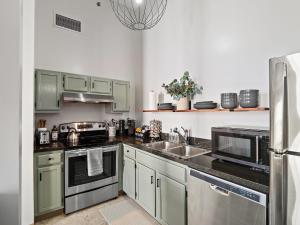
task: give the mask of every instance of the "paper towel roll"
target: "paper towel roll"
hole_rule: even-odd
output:
[[[156,110],[157,108],[156,93],[154,91],[150,91],[149,94],[149,110]]]

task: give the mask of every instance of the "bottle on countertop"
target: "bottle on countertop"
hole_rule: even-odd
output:
[[[173,129],[170,129],[169,138],[169,142],[173,143],[174,141],[175,143],[175,132],[174,134]]]
[[[56,125],[54,125],[51,132],[51,140],[54,142],[58,141],[58,127],[57,129]]]

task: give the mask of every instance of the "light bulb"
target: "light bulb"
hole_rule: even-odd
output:
[[[135,0],[137,4],[141,4],[143,1],[144,0]]]

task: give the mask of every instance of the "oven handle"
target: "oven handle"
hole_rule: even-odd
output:
[[[69,158],[81,156],[87,155],[87,149],[79,149],[81,150],[76,150],[66,151],[66,157]],[[106,147],[102,148],[103,150],[103,152],[110,152],[117,151],[118,147]]]

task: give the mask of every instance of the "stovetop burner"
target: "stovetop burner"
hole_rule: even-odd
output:
[[[105,123],[103,122],[76,122],[74,123],[70,123],[60,124],[59,128],[60,132],[59,137],[60,142],[64,143],[66,147],[66,150],[69,150],[81,148],[99,147],[118,144],[119,142],[113,139],[108,139],[108,134],[105,127]],[[78,134],[79,132],[79,137],[78,142],[73,143],[68,141],[68,137],[70,129],[74,130],[74,128]]]

